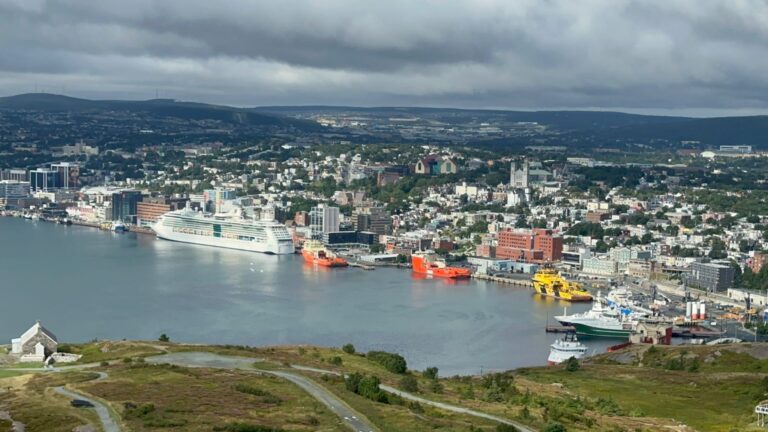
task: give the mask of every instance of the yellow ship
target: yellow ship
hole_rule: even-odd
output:
[[[592,301],[592,295],[581,287],[578,283],[569,281],[562,277],[555,269],[550,266],[544,266],[537,271],[532,280],[533,287],[536,293],[564,300],[573,301]]]

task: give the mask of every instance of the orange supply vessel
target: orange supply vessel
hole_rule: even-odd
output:
[[[321,242],[313,240],[305,242],[302,250],[302,254],[306,262],[326,267],[344,267],[348,266],[348,262],[325,248]]]
[[[437,257],[437,255],[433,253],[416,253],[412,255],[412,268],[413,272],[437,277],[442,277],[454,279],[463,278],[469,278],[471,274],[469,269],[448,266],[443,259]]]

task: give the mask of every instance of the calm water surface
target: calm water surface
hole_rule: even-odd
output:
[[[78,342],[99,339],[156,339],[162,332],[181,342],[260,345],[301,344],[336,346],[351,342],[360,350],[382,349],[403,354],[412,368],[438,366],[442,374],[469,373],[544,364],[555,336],[542,331],[548,316],[560,314],[567,303],[534,297],[529,290],[475,280],[458,282],[413,277],[408,270],[381,268],[371,271],[351,268],[329,270],[306,265],[299,256],[272,256],[163,241],[147,235],[110,233],[83,227],[66,227],[45,222],[0,217],[0,343],[7,343],[39,319],[63,341]],[[591,348],[601,351],[613,342],[587,341]],[[577,305],[573,311],[587,310],[588,305]]]

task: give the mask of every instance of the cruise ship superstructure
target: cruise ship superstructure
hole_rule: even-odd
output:
[[[291,254],[295,252],[292,237],[284,225],[275,221],[245,219],[240,208],[230,213],[211,215],[189,209],[185,209],[169,212],[162,216],[152,227],[158,238],[180,242],[272,254]]]

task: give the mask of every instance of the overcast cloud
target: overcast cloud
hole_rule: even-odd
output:
[[[83,97],[149,99],[158,88],[161,97],[245,106],[311,104],[455,106],[466,107],[627,109],[646,112],[727,113],[768,112],[768,1],[703,0],[675,1],[563,0],[388,1],[288,0],[281,1],[113,0],[0,0],[0,93],[6,95],[41,90]]]

